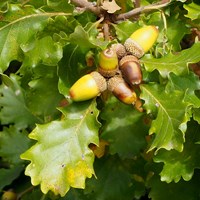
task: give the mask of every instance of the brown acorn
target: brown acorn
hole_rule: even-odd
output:
[[[118,76],[114,76],[108,80],[108,90],[110,90],[113,94],[116,97],[122,102],[126,104],[135,104],[136,100],[137,100],[137,96],[134,90],[131,88],[129,86],[124,80],[122,77]]]
[[[140,64],[138,59],[137,58],[137,57],[130,55],[129,55],[122,58],[119,63],[119,67],[122,73],[122,75],[126,81],[128,83],[132,86],[137,85],[135,84],[140,84],[142,80],[142,74]]]
[[[114,76],[118,70],[118,58],[116,53],[112,48],[108,48],[108,49],[103,50],[105,51],[100,52],[99,57],[99,65],[98,70],[101,75],[105,77],[109,77],[107,78]]]

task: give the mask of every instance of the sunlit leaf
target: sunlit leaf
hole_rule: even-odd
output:
[[[200,19],[200,5],[197,4],[193,2],[189,4],[184,4],[184,7],[188,12],[185,16],[191,19],[191,20]]]
[[[35,185],[41,184],[41,189],[43,193],[47,193],[50,190],[57,194],[64,196],[71,187],[80,188],[85,188],[85,179],[91,177],[94,173],[93,167],[94,155],[92,151],[88,146],[91,143],[98,145],[98,135],[99,123],[97,120],[98,112],[94,101],[80,104],[74,104],[61,111],[65,114],[65,118],[60,121],[52,121],[47,124],[39,125],[33,130],[29,136],[32,139],[37,140],[37,143],[20,156],[23,159],[32,161],[27,167],[25,174],[31,177],[32,184]]]

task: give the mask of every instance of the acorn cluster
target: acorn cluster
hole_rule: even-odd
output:
[[[126,104],[135,104],[137,97],[136,93],[133,88],[141,83],[142,79],[142,74],[141,67],[139,59],[152,47],[156,40],[158,36],[158,29],[154,26],[146,26],[137,30],[126,40],[124,44],[114,44],[109,48],[106,49],[99,54],[99,62],[97,70],[89,74],[85,75],[75,82],[73,86],[69,90],[70,96],[73,101],[82,101],[90,99],[95,97],[99,95],[106,90],[108,90],[122,102]]]

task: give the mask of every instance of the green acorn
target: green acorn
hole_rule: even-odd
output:
[[[85,75],[75,82],[69,91],[70,96],[73,101],[83,101],[91,99],[101,94],[101,92],[105,91],[107,88],[107,84],[105,79],[102,75],[97,72],[92,72],[92,73]]]
[[[98,69],[99,73],[103,75],[105,77],[111,77],[115,75],[118,70],[118,58],[116,52],[111,48],[105,50],[101,52],[100,51],[99,58],[99,65]]]

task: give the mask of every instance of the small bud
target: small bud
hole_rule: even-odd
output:
[[[110,48],[111,49],[107,49],[101,52],[99,56],[99,66],[98,70],[100,74],[101,73],[104,77],[111,77],[115,75],[118,69],[118,58],[116,52]]]
[[[113,94],[115,96],[122,102],[126,104],[135,104],[137,98],[136,94],[133,89],[131,89],[128,85],[123,79],[124,78],[116,76],[111,78],[110,78],[108,82],[108,90],[110,90]]]
[[[140,66],[139,61],[135,56],[127,55],[129,56],[126,56],[121,59],[119,64],[122,75],[126,81],[128,83],[133,86],[133,85],[140,84],[142,80],[142,74]]]
[[[157,39],[159,32],[156,26],[146,26],[137,30],[125,41],[124,45],[127,51],[139,58],[143,56],[153,45]]]
[[[75,82],[73,86],[71,87],[69,92],[70,94],[71,99],[74,101],[81,101],[88,100],[97,96],[101,94],[101,92],[105,91],[107,88],[107,84],[105,78],[102,76],[97,72],[92,72],[92,73],[85,75]]]

